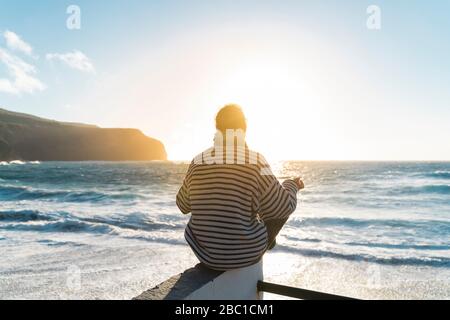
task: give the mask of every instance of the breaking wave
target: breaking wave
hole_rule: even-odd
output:
[[[162,222],[153,220],[141,213],[131,214],[126,216],[105,218],[99,217],[79,217],[65,212],[51,213],[44,213],[37,211],[25,210],[19,211],[0,211],[0,221],[9,223],[0,225],[0,229],[11,230],[49,232],[82,232],[106,234],[114,232],[120,233],[120,229],[125,229],[149,232],[159,230],[175,230],[184,228],[184,224],[171,222]]]
[[[334,251],[316,249],[292,247],[292,246],[277,245],[274,250],[297,254],[308,257],[333,258],[353,261],[368,262],[372,262],[380,264],[393,265],[405,265],[422,266],[443,267],[447,268],[450,267],[450,259],[446,257],[378,257],[369,254],[351,253],[341,253]]]
[[[16,165],[20,165],[31,164],[36,165],[42,163],[39,161],[26,161],[18,160],[14,160],[12,161],[0,161],[0,166]]]
[[[57,201],[62,202],[72,202],[76,203],[85,202],[98,202],[112,200],[132,200],[142,198],[139,195],[130,193],[106,193],[94,191],[84,191],[86,192],[75,191],[49,190],[37,189],[21,186],[0,186],[0,200],[7,201],[30,200],[35,200],[40,199]]]

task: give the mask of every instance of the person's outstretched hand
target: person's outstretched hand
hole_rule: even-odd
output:
[[[302,181],[300,177],[298,177],[293,180],[295,181],[297,185],[299,190],[305,189],[304,188],[305,186],[303,181]]]

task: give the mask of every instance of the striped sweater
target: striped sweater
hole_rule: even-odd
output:
[[[185,231],[185,238],[199,260],[210,268],[218,270],[228,270],[244,267],[258,262],[268,247],[267,231],[264,222],[273,219],[286,218],[296,209],[298,186],[294,180],[286,180],[281,185],[272,173],[268,164],[261,154],[251,151],[246,146],[244,151],[236,151],[234,162],[224,161],[220,162],[216,161],[214,148],[209,149],[197,156],[190,165],[182,185],[176,197],[176,203],[183,214],[192,213]],[[245,161],[236,162],[237,153],[244,156]]]

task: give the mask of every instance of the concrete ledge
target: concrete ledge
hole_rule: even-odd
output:
[[[137,297],[133,300],[181,300],[185,299],[193,292],[212,281],[224,272],[209,269],[201,264],[198,264],[194,267],[186,270],[182,273],[174,276],[153,288],[146,291]]]
[[[247,300],[262,299],[262,294],[257,292],[257,284],[258,280],[263,280],[263,274],[262,261],[251,266],[226,272],[211,270],[200,264],[192,268],[188,269],[181,274],[172,277],[155,287],[146,291],[133,299],[135,300]]]

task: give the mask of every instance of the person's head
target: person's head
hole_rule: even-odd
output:
[[[235,130],[242,129],[245,133],[247,126],[245,116],[240,106],[236,104],[228,104],[220,109],[216,116],[216,129],[224,133],[229,129]]]

